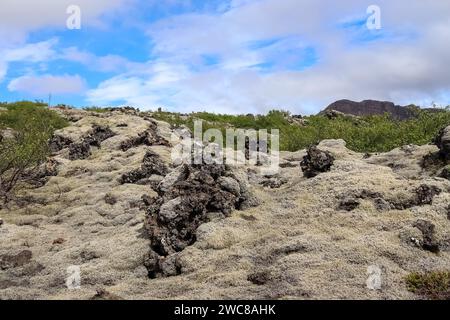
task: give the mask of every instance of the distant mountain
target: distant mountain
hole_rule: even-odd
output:
[[[400,106],[388,101],[365,100],[361,102],[357,102],[349,100],[340,100],[333,103],[319,114],[324,114],[331,111],[337,111],[345,114],[358,116],[381,115],[388,113],[395,119],[400,120],[407,120],[417,116],[418,107],[412,106]],[[422,109],[432,112],[439,112],[443,110],[439,109],[430,109]]]

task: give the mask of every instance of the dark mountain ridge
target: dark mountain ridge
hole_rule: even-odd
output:
[[[400,106],[388,101],[365,100],[360,102],[357,102],[349,100],[340,100],[331,104],[319,114],[324,114],[331,111],[335,111],[350,115],[359,116],[382,115],[386,113],[390,114],[395,120],[408,120],[416,117],[418,113],[419,107],[413,105],[407,106]],[[441,112],[443,109],[428,108],[424,109],[429,112]]]

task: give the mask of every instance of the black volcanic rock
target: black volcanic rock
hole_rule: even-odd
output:
[[[365,100],[361,102],[356,102],[349,100],[340,100],[333,103],[326,108],[321,114],[325,114],[331,111],[337,111],[349,115],[360,116],[379,115],[383,115],[386,113],[390,114],[394,119],[399,120],[406,120],[416,117],[417,111],[412,107],[406,107],[395,105],[394,103],[385,101]]]
[[[305,155],[300,165],[305,177],[312,178],[316,176],[320,173],[329,171],[333,164],[335,159],[330,152],[326,151],[322,151],[317,148],[317,146],[312,146],[308,148],[306,157]]]
[[[258,201],[251,193],[248,188],[248,182],[226,165],[201,163],[203,164],[183,164],[167,175],[157,188],[159,196],[154,198],[148,197],[143,198],[147,212],[144,226],[151,243],[151,249],[144,261],[150,278],[174,276],[181,274],[182,265],[178,259],[178,253],[197,241],[197,230],[200,225],[209,221],[208,213],[219,213],[227,218],[235,208],[239,210],[258,205]]]

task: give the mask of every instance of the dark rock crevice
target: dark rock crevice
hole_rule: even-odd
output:
[[[53,154],[58,152],[66,148],[69,148],[69,159],[73,161],[74,160],[79,160],[88,158],[91,154],[91,148],[92,146],[100,148],[102,142],[116,135],[109,127],[94,124],[90,133],[83,137],[81,142],[75,143],[69,138],[57,135],[55,135],[50,139],[49,144],[49,149]]]
[[[140,168],[132,171],[128,173],[122,175],[120,179],[120,184],[145,184],[149,183],[148,179],[153,175],[164,176],[168,174],[168,168],[161,159],[159,155],[152,151],[147,151],[144,157],[143,162]]]
[[[157,132],[157,124],[152,122],[152,124],[149,129],[139,134],[138,136],[125,141],[121,145],[121,150],[126,151],[132,148],[142,145],[150,146],[157,145],[166,146],[170,146],[170,143],[164,138],[160,136]]]
[[[423,184],[418,187],[419,188],[414,189],[412,195],[408,198],[404,199],[394,198],[387,199],[384,195],[378,192],[374,192],[369,190],[363,190],[351,195],[343,195],[341,200],[337,208],[338,210],[353,211],[360,205],[360,200],[373,200],[375,206],[379,211],[392,210],[403,210],[418,206],[431,205],[435,196],[439,195],[443,191],[435,186],[431,186]]]
[[[163,276],[174,276],[180,273],[182,269],[177,254],[196,241],[196,231],[201,224],[209,221],[208,212],[219,212],[228,217],[233,210],[255,205],[257,203],[249,191],[246,184],[225,165],[183,165],[177,168],[162,181],[157,190],[160,195],[156,198],[146,198],[147,212],[145,226],[151,242],[151,249],[145,260],[145,265],[151,278]]]
[[[66,137],[61,136],[57,135],[55,135],[50,139],[49,144],[49,148],[51,153],[56,153],[66,148],[74,142],[72,140]]]
[[[94,146],[100,148],[102,142],[116,135],[109,127],[94,125],[92,131],[85,137],[81,143],[73,143],[69,145],[69,160],[80,160],[88,158],[91,154],[91,147]]]

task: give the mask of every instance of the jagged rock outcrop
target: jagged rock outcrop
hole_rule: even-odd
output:
[[[161,182],[158,190],[159,196],[155,198],[146,200],[148,206],[145,226],[151,242],[151,251],[144,262],[152,279],[158,276],[172,276],[181,273],[181,267],[176,258],[176,253],[181,251],[196,241],[196,231],[201,224],[209,220],[208,214],[212,212],[220,213],[225,217],[230,215],[233,210],[255,204],[255,199],[250,193],[248,184],[241,174],[235,173],[229,166],[217,164],[189,165],[185,164],[178,167]]]
[[[327,151],[323,151],[319,150],[317,146],[311,146],[308,150],[306,155],[300,165],[302,170],[305,177],[310,178],[317,176],[320,173],[329,171],[335,160],[333,156]]]
[[[433,141],[439,149],[439,153],[441,157],[447,161],[449,161],[450,159],[450,126],[449,126],[447,127],[446,127],[441,130]]]
[[[54,154],[68,147],[69,151],[68,158],[71,160],[77,160],[84,159],[88,158],[91,154],[91,147],[96,147],[100,148],[102,142],[116,135],[110,128],[106,126],[102,126],[95,124],[91,127],[93,128],[83,136],[80,142],[75,142],[68,137],[56,134],[50,139],[49,144],[50,151]]]
[[[53,153],[56,153],[67,147],[69,147],[74,142],[70,139],[59,135],[55,135],[50,139],[49,144],[50,151]]]
[[[87,133],[89,134],[83,138],[82,142],[78,143],[73,143],[69,145],[69,160],[77,160],[84,159],[88,158],[91,154],[91,147],[94,146],[100,148],[102,142],[114,136],[115,134],[110,128],[102,126],[94,125],[91,132]]]
[[[170,143],[164,138],[158,135],[156,131],[156,125],[153,121],[149,129],[141,133],[137,136],[125,141],[121,144],[121,148],[124,152],[132,148],[140,145],[144,145],[148,146],[157,145],[170,146]]]
[[[422,168],[427,172],[433,175],[448,179],[450,178],[450,173],[448,165],[450,164],[450,126],[442,128],[433,140],[433,144],[438,147],[438,151],[434,152],[429,152],[422,158],[420,163]]]
[[[418,219],[414,224],[414,226],[422,232],[423,236],[422,246],[424,250],[426,250],[430,251],[434,253],[438,253],[439,251],[439,244],[437,240],[435,238],[435,225],[429,221],[421,219]]]
[[[129,183],[136,184],[145,184],[151,182],[148,180],[152,175],[156,175],[162,178],[164,176],[168,174],[168,168],[167,166],[154,151],[147,151],[144,157],[143,162],[140,168],[124,174],[122,176],[120,179],[120,183],[125,184]]]

